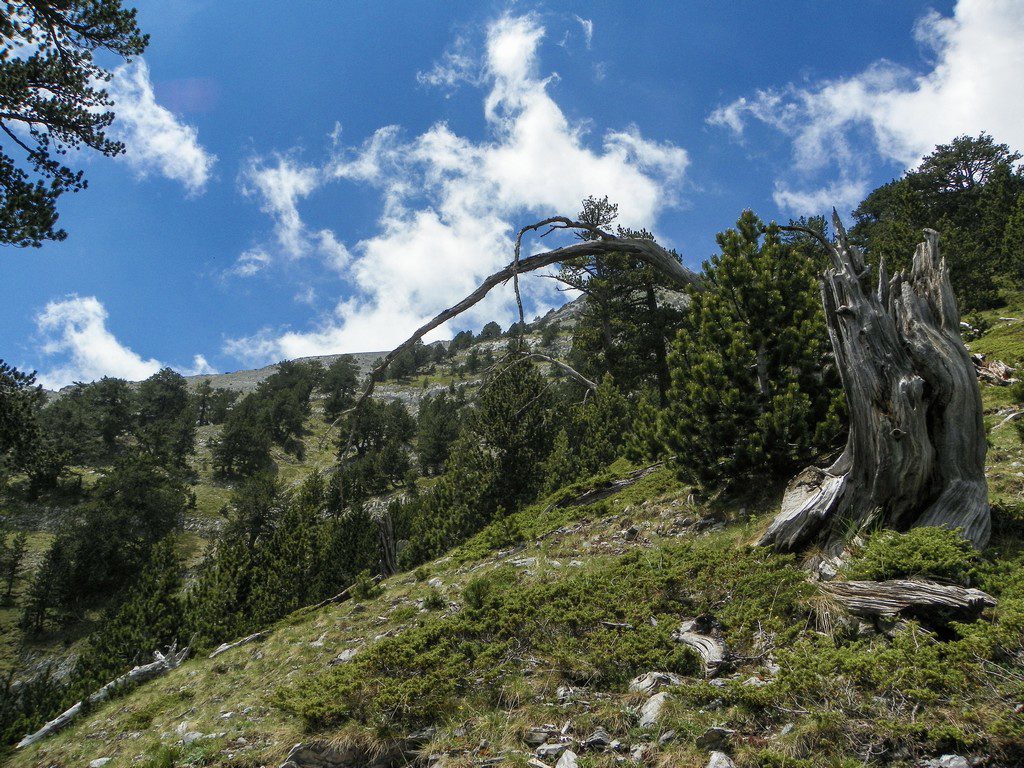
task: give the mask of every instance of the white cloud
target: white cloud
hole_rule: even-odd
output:
[[[193,357],[193,361],[191,366],[183,367],[178,369],[181,374],[185,376],[190,376],[206,374],[212,374],[217,372],[202,354],[198,354]]]
[[[44,340],[41,348],[42,354],[63,356],[64,361],[39,376],[39,381],[45,388],[58,389],[77,381],[91,381],[107,376],[136,380],[147,378],[161,369],[165,365],[156,359],[145,359],[120,342],[106,326],[108,314],[103,304],[95,297],[82,297],[71,295],[63,299],[50,302],[36,318],[37,327]],[[186,375],[214,372],[203,355],[195,355],[191,366],[181,370]]]
[[[594,30],[593,20],[589,19],[585,19],[577,15],[574,15],[574,19],[582,28],[584,36],[586,48],[591,49]]]
[[[1018,98],[1024,63],[1024,5],[1017,0],[959,0],[951,18],[932,12],[920,19],[913,32],[918,43],[928,44],[932,58],[929,71],[917,73],[888,61],[877,61],[859,75],[812,84],[762,90],[716,109],[708,118],[709,123],[729,128],[736,137],[742,136],[750,119],[760,121],[791,137],[796,169],[806,176],[835,166],[845,180],[861,174],[866,143],[883,159],[911,168],[936,145],[962,134],[976,135],[983,130],[1014,147],[1024,146],[1024,99]],[[809,193],[796,193],[784,199],[796,202],[805,194],[823,196],[828,187]],[[831,182],[847,188],[851,182]]]
[[[468,40],[460,35],[449,49],[444,52],[440,61],[436,62],[430,70],[417,72],[416,79],[422,84],[437,87],[455,88],[463,83],[476,84],[480,82],[481,75],[479,63],[470,48]]]
[[[380,128],[359,147],[338,150],[321,174],[322,184],[337,178],[370,184],[382,193],[382,206],[377,233],[346,248],[341,258],[353,292],[311,331],[267,329],[251,337],[229,341],[226,351],[251,363],[306,355],[385,349],[404,339],[417,325],[474,289],[483,277],[510,261],[512,236],[518,224],[553,213],[574,214],[585,196],[607,194],[618,203],[622,223],[654,230],[658,213],[675,202],[689,160],[684,148],[644,138],[636,126],[606,133],[596,149],[588,144],[584,128],[570,122],[549,93],[553,80],[538,74],[538,50],[545,31],[535,16],[503,16],[492,23],[487,31],[482,73],[488,89],[483,103],[488,136],[479,142],[459,135],[443,121],[410,139],[396,125]],[[511,290],[496,294],[466,316],[467,324],[495,318],[511,321],[514,302]],[[533,281],[531,299],[543,303],[553,298],[551,281]],[[290,215],[301,195],[284,196],[290,204],[267,208],[281,229],[282,209]]]
[[[193,194],[201,192],[209,180],[216,157],[205,150],[198,140],[198,131],[192,126],[180,122],[174,114],[157,103],[146,63],[140,58],[116,69],[107,89],[115,103],[116,120],[111,128],[111,134],[126,145],[125,160],[142,175],[154,172],[181,183]]]
[[[828,214],[834,206],[839,211],[852,210],[869,192],[869,184],[864,181],[846,181],[832,182],[821,188],[807,191],[793,190],[781,182],[776,182],[773,198],[777,206],[783,210],[800,212],[807,215]]]
[[[262,159],[253,159],[244,171],[242,188],[245,193],[260,198],[262,210],[275,220],[275,233],[280,246],[291,257],[301,257],[307,250],[306,235],[298,209],[298,201],[312,192],[319,185],[318,170],[314,167],[301,165],[293,157],[278,155],[272,165],[266,165]]]
[[[227,273],[243,277],[252,277],[261,271],[269,265],[271,261],[271,257],[261,248],[256,247],[248,250],[239,255],[234,266],[227,271]]]

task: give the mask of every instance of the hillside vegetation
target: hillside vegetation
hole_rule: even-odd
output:
[[[138,384],[105,378],[47,397],[26,374],[3,367],[3,573],[9,598],[0,615],[7,682],[0,699],[0,725],[10,766],[457,766],[921,766],[1015,766],[1024,760],[1024,388],[1012,378],[1024,359],[1024,294],[1020,293],[1024,183],[1013,153],[984,136],[940,147],[915,171],[868,196],[852,230],[873,263],[901,252],[905,233],[935,219],[950,225],[949,263],[964,313],[963,335],[980,368],[993,538],[980,552],[952,529],[850,529],[838,558],[810,545],[788,555],[756,544],[779,508],[784,487],[802,467],[837,456],[848,428],[840,374],[828,340],[817,280],[827,262],[822,217],[798,222],[811,236],[742,214],[702,269],[700,285],[681,295],[645,262],[621,252],[561,265],[556,276],[586,298],[531,323],[461,332],[446,344],[412,345],[395,358],[371,400],[353,409],[369,360],[340,356],[188,381],[168,369]],[[65,709],[173,643],[189,647],[193,658],[158,678],[84,707],[70,727],[21,749],[12,745]],[[966,602],[868,612],[842,601],[842,584],[909,580]],[[979,190],[950,188],[942,174],[965,154],[992,167]],[[610,228],[618,211],[608,199],[587,199],[577,219],[592,228]],[[976,227],[979,208],[998,212]]]

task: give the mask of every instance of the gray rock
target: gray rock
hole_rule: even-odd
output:
[[[359,651],[359,647],[351,647],[353,648],[348,648],[339,653],[336,657],[329,662],[329,665],[334,666],[346,663],[356,656]]]
[[[639,727],[646,728],[653,726],[660,718],[665,704],[669,698],[669,694],[665,692],[660,692],[650,697],[640,710]]]
[[[560,743],[551,742],[540,745],[535,752],[538,758],[551,760],[560,757],[567,749],[567,745]]]
[[[578,763],[577,760],[577,756],[573,751],[566,749],[561,755],[556,764],[555,768],[577,768]]]
[[[720,727],[711,727],[695,740],[695,745],[700,749],[715,750],[719,750],[727,746],[735,732],[733,730]]]
[[[713,751],[705,768],[735,768],[735,764],[729,756],[720,751]]]
[[[428,580],[428,586],[435,588],[441,588],[443,585],[443,581],[439,577],[435,577]]]
[[[947,754],[935,759],[930,760],[925,763],[926,768],[971,768],[970,763],[967,759],[961,756],[952,754]]]
[[[664,672],[652,671],[635,677],[629,684],[629,691],[634,692],[645,693],[651,695],[666,687],[680,684],[684,681],[680,676],[670,673]]]
[[[109,757],[103,757],[92,760],[88,765],[88,768],[102,768],[113,759]]]
[[[659,746],[663,746],[668,743],[672,741],[677,735],[675,730],[669,730],[664,733],[659,737],[658,742]]]
[[[546,726],[530,727],[524,734],[523,739],[526,744],[535,747],[543,744],[552,738],[556,737],[560,733],[554,726],[544,725]]]
[[[192,731],[184,734],[184,735],[181,739],[181,743],[185,745],[190,745],[206,737],[205,734],[196,731]]]
[[[610,746],[613,742],[611,735],[603,728],[598,728],[582,742],[582,746],[586,749],[591,750],[602,750]]]
[[[647,743],[638,743],[633,746],[630,751],[630,758],[637,763],[644,759],[651,746]]]

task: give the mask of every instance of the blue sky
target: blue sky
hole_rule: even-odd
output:
[[[140,379],[165,363],[185,372],[240,369],[298,355],[386,349],[509,260],[513,230],[547,214],[575,214],[582,196],[607,194],[620,204],[621,224],[648,227],[695,268],[714,251],[714,236],[749,206],[766,219],[824,212],[833,204],[846,213],[873,187],[899,174],[937,142],[983,130],[1024,149],[1024,4],[1018,0],[939,2],[654,3],[295,2],[286,7],[221,0],[153,0],[140,3],[139,22],[153,40],[143,59],[121,69],[112,87],[120,115],[117,130],[131,148],[124,159],[82,158],[91,187],[61,201],[67,242],[0,251],[0,355],[55,386],[110,374]],[[506,325],[514,319],[511,295],[503,291],[449,332],[496,318]],[[538,312],[562,300],[549,279],[524,280],[530,309]]]

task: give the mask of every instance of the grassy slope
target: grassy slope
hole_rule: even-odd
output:
[[[598,627],[582,625],[568,632],[563,614],[529,610],[508,598],[503,608],[544,629],[528,637],[508,628],[487,642],[511,638],[530,651],[500,662],[501,677],[438,702],[451,705],[429,750],[452,752],[454,766],[507,752],[506,764],[525,764],[528,751],[520,737],[525,726],[570,721],[580,737],[599,724],[628,743],[656,742],[658,735],[674,729],[676,738],[653,750],[658,765],[703,766],[708,754],[693,742],[708,725],[727,725],[740,731],[735,755],[741,765],[860,765],[852,746],[876,742],[880,761],[894,759],[907,744],[926,751],[1002,749],[1024,735],[1024,723],[1011,707],[1024,698],[1024,671],[1017,656],[979,664],[969,658],[995,641],[973,637],[945,645],[911,625],[888,637],[838,641],[815,631],[815,620],[829,615],[811,600],[782,595],[778,577],[788,566],[780,558],[751,555],[746,546],[771,509],[725,502],[713,508],[696,505],[667,469],[593,507],[549,508],[542,503],[489,530],[417,574],[401,574],[386,581],[379,596],[289,616],[265,640],[210,660],[204,657],[91,713],[64,733],[11,758],[10,765],[82,765],[97,757],[115,757],[112,765],[278,765],[292,743],[318,738],[381,744],[392,734],[373,719],[373,701],[357,717],[345,717],[342,692],[353,690],[344,666],[329,665],[342,650],[359,647],[354,670],[382,696],[409,692],[390,683],[380,664],[392,663],[398,679],[405,668],[388,653],[413,653],[417,636],[434,631],[474,632],[463,589],[472,581],[503,567],[516,575],[512,592],[558,601],[562,591],[595,616],[635,618],[667,606],[630,591],[639,579],[677,578],[686,597],[670,613],[677,617],[707,605],[735,636],[735,649],[745,656],[725,688],[713,688],[693,678],[675,694],[662,723],[653,732],[637,729],[633,712],[644,701],[603,668],[586,638],[608,643],[621,657],[624,677],[672,662],[662,647],[624,644]],[[1024,453],[1015,428],[1005,427],[992,434],[988,465],[993,499],[1017,511],[991,549],[1000,555],[981,569],[978,584],[997,592],[1008,584],[994,627],[1020,639],[1022,604],[1012,585],[1021,571],[1020,518],[1024,518]],[[775,654],[781,665],[777,680],[763,688],[741,683],[753,675],[767,677],[765,650],[740,618],[748,606],[791,621]],[[1005,359],[1024,358],[1023,336],[998,325],[971,347]],[[984,387],[986,423],[990,430],[1009,401],[1006,388]],[[696,561],[715,561],[723,550],[751,577],[722,570],[699,571]],[[556,704],[555,687],[568,682],[584,688],[576,700]],[[202,514],[213,514],[223,501],[213,488],[198,504]],[[706,517],[727,524],[699,532],[682,522]],[[181,748],[179,730],[213,735]],[[613,765],[614,756],[587,756],[583,766]],[[282,476],[298,479],[302,464],[283,466]],[[481,670],[455,665],[449,673]],[[546,634],[565,640],[539,643]],[[775,590],[767,610],[761,601]],[[439,577],[440,591],[426,582]]]

